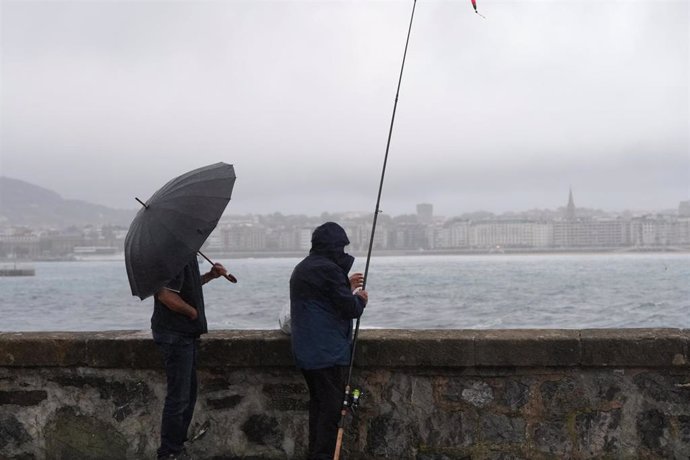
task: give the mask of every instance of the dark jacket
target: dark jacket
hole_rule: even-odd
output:
[[[197,319],[193,320],[182,314],[175,312],[164,305],[158,298],[154,295],[154,310],[151,320],[151,329],[160,333],[173,333],[185,336],[196,337],[207,332],[207,322],[205,314],[204,301],[202,286],[202,281],[197,260],[195,256],[177,276],[168,282],[165,287],[178,293],[183,300],[198,310]]]
[[[352,294],[348,277],[348,273],[354,261],[353,257],[344,252],[344,248],[349,242],[345,232],[338,224],[328,222],[317,228],[312,235],[312,248],[309,255],[296,266],[290,279],[291,325],[292,348],[297,366],[302,369],[318,369],[341,365],[349,365],[353,325],[351,320],[362,315],[365,303],[359,296]]]

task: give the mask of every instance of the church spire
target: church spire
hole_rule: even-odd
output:
[[[573,198],[572,187],[570,187],[569,192],[569,197],[567,206],[565,212],[565,216],[566,220],[575,220],[576,217],[574,200]]]

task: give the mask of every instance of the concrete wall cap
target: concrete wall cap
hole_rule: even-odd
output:
[[[440,330],[360,329],[355,363],[357,367],[591,367],[688,367],[688,344],[690,340],[690,329],[651,328],[647,329],[584,329]],[[0,367],[75,367],[160,368],[160,357],[148,330],[140,331],[62,332],[0,332]],[[202,337],[201,367],[284,367],[293,366],[289,336],[277,330],[215,330]]]

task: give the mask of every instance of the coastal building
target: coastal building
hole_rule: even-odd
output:
[[[681,246],[686,246],[690,247],[690,216],[686,217],[682,217],[678,218],[674,238],[674,244]]]
[[[369,245],[371,241],[371,223],[369,222],[358,224],[356,235],[358,235],[357,243],[352,246],[353,250],[357,250],[364,251],[368,250]],[[391,231],[390,226],[386,224],[379,223],[374,235],[373,248],[380,250],[389,248],[389,235]]]
[[[416,208],[417,212],[417,219],[419,223],[426,224],[431,224],[433,221],[433,205],[426,203],[420,203],[422,204],[417,204]]]
[[[682,226],[683,221],[677,219],[661,216],[654,217],[648,216],[635,218],[630,222],[630,226],[632,239],[632,245],[638,247],[657,247],[668,246],[681,243],[678,237],[682,237],[684,232]]]
[[[297,249],[308,251],[311,247],[311,237],[313,230],[312,228],[301,228],[297,230],[296,235],[297,245]]]
[[[573,197],[572,188],[570,188],[568,202],[565,209],[565,215],[564,217],[566,221],[574,221],[576,218],[576,210]]]
[[[433,235],[429,235],[426,225],[418,223],[404,223],[396,226],[388,235],[389,242],[388,249],[393,249],[397,250],[408,249],[416,250],[423,249],[431,249],[432,245]]]
[[[528,248],[545,247],[549,245],[548,235],[550,234],[549,230],[543,228],[537,223],[525,220],[500,220],[494,221],[472,222],[469,233],[469,246],[477,249],[488,248]]]
[[[586,248],[609,247],[619,247],[628,244],[630,239],[630,233],[628,223],[621,219],[605,219],[581,218],[583,219],[557,221],[553,223],[553,246],[557,248]]]
[[[223,247],[225,251],[257,251],[266,249],[266,228],[260,225],[249,223],[245,223],[237,225],[230,225],[224,226],[222,231],[223,239]]]
[[[212,252],[216,251],[221,252],[225,251],[225,245],[223,239],[222,229],[217,227],[209,236],[204,244],[202,249],[207,252]]]
[[[40,239],[39,235],[29,232],[0,234],[0,255],[7,258],[18,259],[36,258],[41,254]]]
[[[532,241],[532,247],[538,249],[548,248],[553,246],[554,232],[552,223],[543,221],[531,221]]]
[[[595,210],[575,207],[574,192],[569,188],[566,205],[558,210],[534,210],[497,216],[487,212],[468,213],[448,220],[433,214],[433,204],[421,203],[416,206],[416,213],[394,217],[379,214],[373,246],[374,250],[409,251],[444,250],[493,251],[507,249],[526,251],[563,250],[604,250],[618,248],[637,250],[660,248],[667,250],[690,250],[690,201],[680,201],[677,213],[638,215],[630,211],[615,215]],[[323,214],[317,217],[281,214],[225,216],[206,242],[203,250],[211,252],[305,252],[310,249],[312,230],[326,220],[338,221],[346,230],[351,242],[348,251],[362,253],[369,249],[372,222],[369,213],[352,212],[339,214]],[[127,229],[115,226],[88,225],[83,227],[72,226],[66,229],[14,227],[0,227],[0,258],[53,259],[73,258],[88,248],[122,252]]]
[[[361,250],[365,250],[369,242],[367,236],[369,232],[366,229],[364,225],[354,223],[349,225],[344,225],[344,229],[346,232],[350,241],[350,244],[348,248],[349,251]]]
[[[454,248],[465,248],[469,246],[469,236],[470,220],[456,220],[451,222],[446,226],[444,226],[444,230],[447,230],[447,236],[442,239],[443,242],[441,247]]]
[[[678,216],[682,218],[683,217],[690,217],[690,200],[685,200],[687,201],[682,201],[679,203],[678,210]]]

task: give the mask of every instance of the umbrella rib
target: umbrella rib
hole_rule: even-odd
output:
[[[209,221],[205,220],[200,217],[191,216],[188,214],[180,211],[180,210],[172,208],[164,208],[166,207],[160,209],[166,212],[166,213],[173,214],[180,217],[184,218],[189,221],[195,222],[199,222],[203,224],[207,224],[210,222],[216,222],[216,223],[220,220],[220,216],[222,216],[222,213],[220,213],[219,218]]]
[[[197,184],[212,184],[220,182],[224,187],[229,180],[233,180],[233,184],[229,188],[229,193],[232,194],[232,189],[234,185],[234,177],[219,177],[214,179],[192,178],[188,180],[179,181],[174,183],[170,183],[165,186],[156,193],[161,192],[165,194],[172,194],[184,188],[192,187]]]

